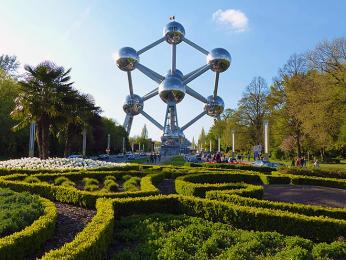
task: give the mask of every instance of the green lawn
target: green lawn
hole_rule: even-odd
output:
[[[164,165],[168,165],[181,166],[185,164],[185,161],[183,156],[177,155],[179,156],[175,156],[171,158],[163,163]]]

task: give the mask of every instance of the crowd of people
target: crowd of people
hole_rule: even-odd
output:
[[[151,153],[149,157],[149,162],[153,164],[159,163],[161,160],[161,154],[159,153]]]
[[[307,162],[308,162],[304,156],[300,156],[302,157],[292,158],[291,165],[293,167],[305,167],[307,166]],[[313,162],[313,166],[316,168],[319,168],[319,162],[317,158],[314,158]]]

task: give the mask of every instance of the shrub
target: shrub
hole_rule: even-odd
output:
[[[324,216],[337,219],[346,219],[346,209],[340,208],[329,208],[317,206],[300,204],[296,203],[277,202],[273,201],[262,200],[258,197],[253,196],[249,196],[239,197],[244,195],[239,192],[237,195],[237,190],[233,191],[232,190],[228,191],[210,191],[206,193],[206,198],[211,199],[222,201],[229,202],[233,204],[252,207],[261,208],[266,208],[274,210],[279,210],[286,211],[294,213],[303,214],[309,216]]]
[[[8,235],[21,230],[25,227],[29,225],[43,213],[43,208],[39,197],[35,195],[34,196],[26,192],[20,193],[12,191],[8,189],[0,189],[0,237]]]
[[[95,191],[99,190],[99,186],[95,184],[94,184],[90,183],[92,184],[87,184],[84,186],[84,190],[92,192]]]
[[[106,179],[104,182],[104,189],[109,192],[115,192],[119,190],[119,185],[112,179]]]
[[[99,183],[100,182],[96,179],[87,177],[86,178],[82,178],[84,179],[82,180],[85,186],[90,185],[98,185]]]
[[[48,238],[49,239],[53,234],[55,229],[55,225],[57,217],[57,211],[54,203],[42,198],[39,198],[44,208],[43,215],[36,220],[29,226],[23,230],[10,235],[0,239],[0,257],[2,260],[23,259],[28,255],[32,254],[38,251]]]
[[[122,180],[125,181],[126,181],[132,178],[132,176],[130,175],[124,175],[123,177],[122,175]]]
[[[135,214],[161,213],[186,214],[201,217],[208,220],[221,222],[230,224],[236,227],[250,230],[267,231],[275,231],[287,235],[296,235],[316,241],[333,241],[346,233],[346,221],[320,216],[308,216],[284,211],[235,205],[229,203],[184,196],[170,195],[168,196],[163,196],[139,198],[114,199],[113,204],[117,213],[117,217],[122,217]]]
[[[40,183],[41,181],[40,179],[34,176],[27,176],[26,178],[25,176],[24,182],[31,183]]]
[[[127,191],[138,191],[139,189],[140,180],[142,180],[138,177],[131,177],[131,178],[124,182],[123,185],[124,189]]]
[[[286,168],[280,168],[279,171],[282,174],[289,174],[303,176],[301,175],[310,176],[321,177],[325,178],[329,178],[346,179],[346,173],[340,171],[334,171],[332,172],[324,170],[318,169],[296,168],[297,167],[290,168],[284,167]]]
[[[115,183],[117,181],[116,177],[111,175],[109,175],[105,177],[105,180],[113,180]]]
[[[74,188],[76,184],[73,182],[69,180],[67,180],[63,182],[62,181],[61,186],[67,187]]]
[[[60,177],[59,177],[54,180],[54,184],[56,185],[60,185],[64,182],[66,181],[70,181],[67,177],[63,176],[62,176]]]

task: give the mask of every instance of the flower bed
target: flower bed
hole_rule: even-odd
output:
[[[90,159],[76,158],[51,158],[44,160],[35,157],[33,158],[26,158],[16,159],[4,161],[0,161],[0,168],[11,169],[56,169],[60,170],[67,169],[84,169],[102,167],[110,167],[123,166],[127,163],[116,163],[94,160]]]

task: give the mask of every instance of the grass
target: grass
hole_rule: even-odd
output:
[[[309,240],[297,237],[285,236],[275,232],[256,232],[237,229],[229,225],[220,223],[216,223],[199,218],[182,215],[172,215],[154,214],[156,215],[138,216],[133,216],[122,219],[116,222],[114,238],[112,247],[116,250],[111,259],[191,259],[240,259],[269,259],[273,260],[286,259],[317,259],[327,259],[322,250],[314,249],[315,246],[320,247]],[[335,250],[334,255],[327,255],[333,259],[337,259],[343,255],[342,251]],[[332,246],[337,247],[336,242],[327,246]]]
[[[8,189],[0,189],[0,237],[8,235],[21,230],[25,227],[29,225],[40,216],[43,212],[43,208],[39,200],[38,196],[31,195],[27,192],[20,193],[12,191]]]
[[[171,158],[163,163],[165,165],[183,166],[185,163],[184,157],[179,155],[177,156],[175,156]]]

